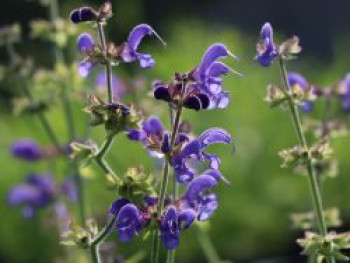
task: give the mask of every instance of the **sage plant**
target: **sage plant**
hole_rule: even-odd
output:
[[[266,99],[272,108],[279,106],[285,107],[291,115],[298,142],[296,146],[282,150],[279,154],[284,160],[282,167],[295,167],[296,172],[307,174],[310,192],[313,203],[313,213],[293,214],[292,219],[296,225],[308,230],[303,239],[299,239],[298,243],[304,248],[303,253],[309,256],[311,262],[321,262],[325,261],[329,263],[339,260],[348,260],[341,250],[349,247],[349,233],[337,233],[329,231],[329,227],[335,227],[340,225],[337,210],[332,209],[328,210],[324,209],[321,187],[325,174],[335,174],[334,160],[330,158],[332,151],[329,142],[332,133],[338,131],[343,122],[338,120],[334,126],[334,120],[329,119],[330,103],[331,97],[339,97],[342,101],[342,106],[346,111],[348,83],[347,79],[328,89],[322,89],[316,85],[312,85],[300,74],[287,71],[286,62],[293,58],[300,53],[299,38],[295,36],[287,40],[280,45],[274,44],[273,29],[270,23],[265,23],[261,30],[259,43],[257,45],[257,62],[264,67],[270,67],[276,60],[279,64],[283,85],[269,85]],[[300,111],[308,114],[313,110],[314,104],[320,102],[323,97],[326,102],[325,111],[320,121],[306,120],[304,127],[300,115]],[[314,132],[315,138],[311,146],[308,142],[305,135],[307,128]]]
[[[105,140],[100,146],[90,140],[71,142],[72,158],[86,164],[94,161],[106,175],[112,189],[116,190],[116,200],[112,203],[108,212],[108,222],[105,227],[98,231],[96,227],[90,228],[74,228],[65,235],[65,243],[74,243],[90,250],[92,262],[100,262],[99,246],[114,229],[120,242],[128,242],[143,232],[150,232],[152,237],[151,262],[159,262],[159,246],[161,242],[167,251],[166,262],[174,262],[176,249],[180,243],[180,235],[196,221],[204,221],[209,219],[218,206],[217,196],[210,191],[222,181],[227,182],[219,170],[221,162],[219,157],[207,152],[206,148],[213,144],[231,144],[232,140],[230,135],[226,130],[216,127],[207,129],[197,137],[192,137],[184,127],[186,126],[182,119],[182,112],[187,109],[196,111],[227,108],[230,100],[229,92],[222,88],[223,76],[234,71],[218,59],[234,57],[224,44],[214,44],[208,48],[198,66],[184,74],[176,73],[169,83],[156,80],[153,85],[154,98],[163,102],[170,112],[170,128],[167,130],[156,115],[144,119],[135,106],[123,103],[121,98],[113,93],[112,67],[138,61],[141,68],[149,68],[154,66],[155,62],[151,55],[138,51],[143,38],[147,36],[155,36],[162,44],[166,44],[152,27],[146,24],[141,24],[134,27],[124,43],[114,43],[106,39],[104,28],[112,14],[112,6],[110,2],[106,2],[97,10],[87,6],[74,9],[69,17],[74,24],[88,22],[96,25],[98,40],[89,33],[83,33],[78,37],[77,46],[83,57],[77,70],[82,77],[87,77],[95,68],[102,65],[105,69],[105,78],[107,85],[107,98],[103,98],[93,92],[89,98],[89,104],[85,110],[91,115],[90,125],[105,127]],[[104,157],[113,145],[114,138],[124,132],[131,141],[140,142],[151,156],[163,159],[163,172],[160,178],[148,174],[141,168],[129,169],[124,177],[118,176]],[[197,162],[207,163],[207,169],[203,171],[198,167]],[[171,191],[168,182],[173,181]],[[184,191],[180,192],[179,184]],[[171,168],[175,173],[170,173]]]

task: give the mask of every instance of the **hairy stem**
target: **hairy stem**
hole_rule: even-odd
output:
[[[314,208],[316,215],[319,234],[325,237],[327,234],[327,228],[323,211],[322,199],[315,171],[309,151],[309,148],[305,137],[302,128],[299,112],[297,106],[294,102],[290,95],[288,98],[288,103],[297,135],[298,138],[301,145],[307,152],[306,169],[307,167],[309,185],[312,199]],[[287,90],[290,94],[291,90],[290,84],[288,80],[287,70],[284,61],[281,56],[279,60],[282,77]],[[327,257],[327,262],[331,263],[335,262],[332,256]]]
[[[101,261],[99,253],[99,247],[102,242],[107,238],[117,218],[117,215],[114,215],[113,217],[108,223],[97,235],[91,242],[90,244],[90,248],[91,258],[93,263],[100,263]]]
[[[161,181],[160,191],[158,200],[157,209],[157,220],[159,221],[161,220],[161,216],[163,212],[164,204],[166,193],[169,177],[169,161],[166,157],[165,161],[162,180]],[[179,107],[177,110],[174,123],[172,128],[171,137],[171,151],[175,143],[179,128],[182,110],[182,107]],[[160,244],[159,237],[158,229],[159,228],[155,227],[153,235],[153,244],[152,253],[153,257],[151,262],[156,263],[158,262],[159,258],[158,252],[159,250],[159,242]],[[173,252],[168,251],[167,254],[167,258],[172,257],[171,253]]]
[[[113,102],[112,85],[112,67],[110,62],[108,58],[107,59],[106,40],[104,30],[103,28],[104,24],[104,23],[100,21],[97,23],[98,33],[102,50],[105,60],[106,65],[105,66],[105,71],[106,79],[108,94],[108,102],[111,103]]]

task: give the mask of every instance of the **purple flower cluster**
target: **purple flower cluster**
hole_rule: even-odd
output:
[[[235,56],[222,44],[214,44],[208,48],[203,57],[200,65],[187,74],[181,75],[177,73],[174,78],[173,81],[168,84],[158,81],[154,82],[154,95],[156,99],[168,102],[178,107],[182,106],[186,108],[195,110],[219,108],[225,108],[229,105],[230,98],[229,94],[226,90],[222,90],[223,76],[231,72],[239,74],[222,62],[217,61],[222,58],[233,57]]]
[[[211,169],[219,169],[221,162],[217,155],[206,153],[205,150],[210,145],[219,143],[224,144],[230,144],[232,141],[230,134],[222,128],[210,128],[195,139],[191,139],[187,134],[180,132],[177,136],[174,147],[175,151],[171,158],[170,164],[173,166],[177,180],[181,183],[187,183],[191,181],[195,174],[195,169],[191,168],[190,163],[208,160]],[[151,156],[162,156],[170,152],[170,132],[165,130],[159,119],[155,116],[153,116],[143,122],[141,130],[130,129],[127,135],[130,140],[139,141],[143,143],[145,147],[149,152]]]
[[[273,34],[273,29],[270,23],[265,23],[262,28],[260,34],[260,40],[258,44],[257,45],[257,60],[261,66],[266,67],[270,66],[278,55],[277,47],[274,43]]]
[[[115,201],[109,213],[116,216],[116,227],[121,242],[128,242],[139,232],[148,225],[152,219],[157,218],[161,238],[164,245],[167,249],[176,249],[179,245],[180,234],[185,230],[196,220],[201,221],[208,220],[218,207],[217,196],[209,191],[224,178],[219,171],[221,162],[219,157],[206,151],[207,147],[213,144],[230,144],[233,140],[226,130],[219,128],[211,128],[206,130],[196,138],[189,135],[187,130],[180,124],[175,137],[170,131],[166,130],[157,116],[152,116],[142,122],[139,129],[128,129],[127,136],[130,140],[141,142],[151,156],[163,158],[174,170],[174,175],[178,183],[184,184],[185,192],[176,200],[167,196],[162,214],[156,214],[160,211],[156,206],[159,201],[157,197],[146,197],[143,205],[124,198]],[[213,44],[206,52],[199,66],[187,74],[176,74],[174,79],[169,85],[158,81],[154,83],[154,92],[155,98],[165,101],[178,111],[181,107],[195,110],[217,108],[225,108],[229,102],[228,92],[222,89],[223,75],[233,71],[225,64],[217,60],[233,56],[223,44]],[[196,166],[198,162],[208,162],[208,170],[202,173],[197,171]]]
[[[66,195],[70,201],[75,202],[77,199],[77,193],[75,183],[70,179],[66,179],[62,184],[60,188],[58,188],[53,178],[50,174],[29,174],[26,178],[24,182],[12,188],[9,192],[7,198],[7,203],[11,206],[22,206],[22,213],[24,218],[32,218],[37,210],[41,208],[44,208],[56,202],[56,201],[60,194]]]
[[[208,170],[191,181],[188,185],[184,193],[179,200],[168,200],[166,201],[163,215],[158,223],[162,241],[164,245],[167,249],[176,249],[179,245],[180,234],[190,226],[195,220],[202,221],[208,220],[217,208],[218,204],[216,195],[207,193],[209,190],[217,185],[222,176],[218,170]],[[110,216],[117,216],[115,226],[118,233],[120,242],[128,242],[151,222],[158,198],[146,197],[143,205],[137,205],[124,198],[119,199],[113,203],[109,211]]]
[[[149,36],[154,36],[160,40],[164,45],[165,43],[152,27],[146,24],[140,24],[133,28],[130,33],[126,42],[116,47],[113,43],[108,43],[107,51],[108,51],[106,56],[114,61],[119,62],[123,62],[128,63],[133,62],[137,60],[142,68],[148,68],[154,66],[155,62],[150,54],[142,53],[138,52],[139,45],[144,37]],[[80,52],[84,55],[84,59],[80,62],[78,72],[83,77],[87,77],[90,73],[92,69],[96,66],[101,63],[100,58],[99,50],[102,50],[95,41],[93,37],[88,33],[82,33],[77,40],[77,47]]]

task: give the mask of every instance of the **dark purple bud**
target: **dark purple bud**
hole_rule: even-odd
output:
[[[186,98],[183,103],[184,107],[198,111],[201,109],[201,101],[199,97],[195,96],[190,96]]]
[[[97,15],[95,11],[90,7],[80,7],[82,8],[74,9],[70,14],[70,18],[71,22],[76,23],[93,21],[97,19]]]
[[[164,86],[159,86],[154,89],[154,97],[159,100],[163,100],[167,102],[169,102],[171,101],[171,97],[169,93],[168,88]]]
[[[203,109],[207,109],[209,107],[210,101],[209,97],[206,94],[202,93],[200,94],[197,95],[197,96],[200,100],[201,104],[201,108]]]
[[[32,162],[39,160],[42,156],[43,155],[42,150],[39,145],[35,142],[31,140],[27,139],[23,139],[13,143],[11,146],[11,153],[14,157],[22,159],[27,161]]]
[[[170,141],[170,137],[169,133],[165,133],[163,139],[162,143],[161,148],[162,153],[166,154],[170,152],[171,148]]]

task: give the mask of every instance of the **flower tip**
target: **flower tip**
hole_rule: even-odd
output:
[[[231,52],[228,50],[227,51],[228,56],[232,57],[233,58],[238,61],[241,59],[239,57],[235,55]]]

